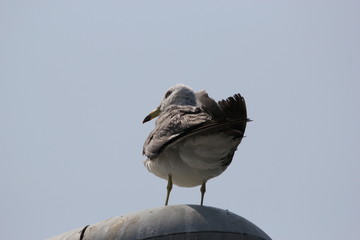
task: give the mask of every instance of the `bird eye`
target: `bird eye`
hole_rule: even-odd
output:
[[[165,99],[166,98],[172,93],[172,90],[168,90],[165,95]]]

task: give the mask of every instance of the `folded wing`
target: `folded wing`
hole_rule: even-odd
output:
[[[232,97],[222,100],[217,103],[204,91],[196,93],[197,103],[198,107],[188,106],[179,106],[173,105],[168,107],[157,119],[155,129],[151,132],[144,145],[143,152],[150,160],[156,157],[167,147],[179,141],[181,141],[196,134],[210,134],[214,131],[223,131],[231,135],[236,139],[239,139],[239,143],[244,135],[246,124],[249,120],[247,116],[245,100],[240,94],[236,94]]]

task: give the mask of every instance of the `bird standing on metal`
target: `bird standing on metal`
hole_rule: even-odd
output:
[[[144,143],[143,154],[148,158],[143,162],[147,169],[155,175],[168,181],[165,205],[168,204],[170,192],[173,184],[183,187],[192,187],[201,185],[201,205],[203,205],[203,201],[206,188],[206,181],[219,175],[228,167],[232,160],[235,152],[244,135],[246,125],[248,121],[245,100],[240,94],[236,94],[232,97],[216,102],[204,91],[195,92],[190,88],[182,84],[178,84],[167,91],[159,106],[144,119],[143,124],[158,116],[155,127]]]

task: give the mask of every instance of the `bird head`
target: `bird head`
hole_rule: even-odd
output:
[[[169,106],[172,105],[185,105],[196,106],[196,100],[195,93],[191,88],[186,86],[182,84],[178,84],[173,87],[167,90],[164,97],[161,101],[160,105],[154,110],[149,114],[147,115],[143,121],[143,123],[147,122],[160,115],[161,112]]]

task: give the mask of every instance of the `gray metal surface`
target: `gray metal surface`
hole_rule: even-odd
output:
[[[216,208],[196,205],[175,205],[145,210],[116,217],[89,226],[85,229],[81,228],[50,238],[49,240],[118,240],[152,239],[154,240],[203,239],[226,239],[230,240],[235,239],[249,239],[253,240],[257,239],[270,240],[270,237],[259,228],[244,218],[228,211]]]

